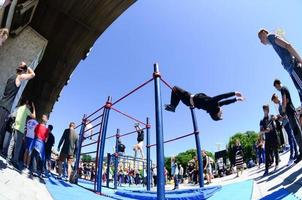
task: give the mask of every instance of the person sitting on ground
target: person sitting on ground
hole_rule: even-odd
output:
[[[134,154],[135,159],[137,156],[137,151],[139,151],[141,155],[141,158],[144,159],[143,146],[144,137],[144,133],[143,129],[139,126],[139,123],[136,123],[134,126],[136,130],[137,134],[137,144],[133,146]]]
[[[186,106],[195,107],[198,109],[202,109],[206,111],[207,111],[213,120],[218,121],[218,120],[222,120],[222,111],[221,107],[235,102],[238,101],[243,101],[244,99],[241,93],[239,92],[232,92],[223,94],[213,97],[207,96],[206,94],[202,93],[198,93],[194,95],[193,95],[187,91],[179,87],[175,86],[174,86],[171,93],[171,97],[170,104],[166,105],[165,106],[165,110],[169,111],[174,112],[180,101],[182,101]],[[232,99],[228,99],[226,98],[234,97],[232,96],[236,96],[237,97]],[[222,100],[226,99],[228,100]]]

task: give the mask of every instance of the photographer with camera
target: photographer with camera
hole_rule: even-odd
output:
[[[5,131],[6,126],[11,109],[15,98],[17,94],[21,84],[24,81],[29,80],[35,77],[35,73],[34,72],[31,68],[27,66],[25,62],[21,62],[17,68],[16,70],[16,74],[12,75],[7,81],[3,94],[0,99],[0,149],[1,151],[2,147]]]

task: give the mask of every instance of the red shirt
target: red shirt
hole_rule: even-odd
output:
[[[45,141],[49,134],[49,131],[47,127],[43,124],[38,124],[35,129],[35,137],[45,142]]]

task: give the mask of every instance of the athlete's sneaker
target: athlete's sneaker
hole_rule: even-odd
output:
[[[301,153],[298,157],[297,155],[297,159],[293,162],[296,164],[300,162],[302,158],[302,157]]]
[[[263,175],[263,177],[268,176],[268,171],[265,171]]]
[[[175,107],[169,104],[167,104],[166,103],[165,108],[166,111],[175,112]]]
[[[290,165],[294,164],[294,160],[292,159],[291,158],[288,162],[287,166],[292,166]]]
[[[280,166],[276,165],[274,170],[276,171],[280,168],[278,167]]]

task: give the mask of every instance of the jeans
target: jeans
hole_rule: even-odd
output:
[[[30,165],[29,168],[31,172],[34,172],[38,174],[39,176],[43,171],[43,164],[44,164],[40,156],[40,154],[35,150],[37,149],[33,149],[31,153]]]
[[[9,111],[8,111],[4,108],[0,106],[0,149],[2,149],[2,146],[5,135],[7,122],[8,121]]]
[[[302,154],[302,140],[301,129],[297,118],[296,113],[292,112],[286,112],[289,122],[291,128],[293,132],[293,134],[296,140],[297,144],[299,147],[299,152],[301,156]]]
[[[284,129],[285,129],[287,134],[290,147],[290,159],[295,159],[293,158],[298,156],[297,143],[293,134],[293,132],[291,128],[289,123],[288,123],[284,125]]]
[[[293,70],[290,75],[295,86],[298,92],[301,104],[302,106],[302,80],[301,82],[302,76],[302,68],[297,66],[297,62],[293,63],[291,67],[293,68]]]
[[[8,152],[7,159],[10,163],[12,161],[18,164],[19,156],[22,145],[23,137],[24,139],[24,134],[17,130],[14,130],[12,135],[8,149]],[[13,154],[14,151],[14,156]],[[13,161],[12,159],[13,157]]]
[[[274,161],[275,159],[275,163],[277,167],[279,163],[279,158],[278,149],[273,147],[269,145],[266,145],[265,150],[266,161],[265,162],[265,171],[268,171],[271,159],[270,160],[270,155],[274,156],[275,157]]]
[[[264,148],[259,148],[258,146],[257,151],[257,153],[259,161],[259,164],[264,163],[265,163],[265,152]]]
[[[178,183],[179,179],[178,181],[178,175],[174,175],[173,178],[174,176],[174,188],[177,189],[179,188],[179,181]]]
[[[13,134],[9,132],[7,131],[6,131],[3,143],[2,152],[6,157],[7,155],[8,149],[12,135]]]

